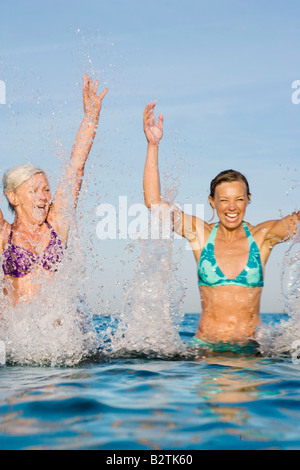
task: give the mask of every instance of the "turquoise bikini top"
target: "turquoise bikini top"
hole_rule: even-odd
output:
[[[198,269],[198,286],[212,286],[235,285],[250,287],[264,286],[263,275],[263,271],[259,249],[246,224],[243,221],[243,227],[247,236],[249,244],[249,256],[247,264],[243,271],[234,279],[227,278],[222,272],[217,264],[214,251],[214,245],[219,223],[215,225],[211,233],[207,242],[202,251],[199,262]]]

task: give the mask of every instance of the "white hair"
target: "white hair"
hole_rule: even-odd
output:
[[[3,190],[6,197],[8,201],[10,210],[14,212],[14,207],[9,201],[7,197],[7,193],[11,191],[15,193],[18,187],[28,180],[33,176],[37,174],[43,174],[47,180],[48,179],[46,174],[44,171],[30,163],[17,166],[9,170],[4,174],[3,179]]]

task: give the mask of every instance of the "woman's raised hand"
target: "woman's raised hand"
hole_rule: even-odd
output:
[[[156,102],[148,103],[144,111],[144,131],[147,139],[149,143],[154,144],[158,144],[163,136],[163,116],[161,113],[158,118],[158,122],[156,122],[154,115],[154,110]]]
[[[83,95],[84,113],[91,119],[97,119],[99,116],[102,104],[102,101],[106,94],[108,90],[106,87],[99,96],[97,93],[99,82],[97,79],[93,84],[93,79],[89,78],[86,73],[83,78]]]

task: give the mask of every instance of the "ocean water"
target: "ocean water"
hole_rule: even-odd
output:
[[[96,355],[71,366],[7,365],[0,367],[1,386],[0,391],[0,449],[36,449],[161,450],[242,449],[300,449],[300,364],[296,356],[250,356],[225,353],[163,356],[147,353],[141,354],[132,351],[123,355]],[[190,340],[196,329],[198,314],[185,314],[178,333],[184,345]],[[264,325],[274,327],[288,320],[285,314],[262,315]],[[104,331],[109,323],[108,318],[99,317],[95,324],[98,331]]]

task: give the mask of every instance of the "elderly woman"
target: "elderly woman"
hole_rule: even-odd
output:
[[[255,346],[255,330],[260,321],[260,301],[264,280],[264,268],[274,246],[291,238],[296,232],[300,217],[300,212],[294,213],[280,220],[270,220],[254,226],[243,220],[251,197],[248,182],[242,174],[233,170],[220,172],[211,183],[209,202],[219,219],[218,223],[208,223],[198,218],[185,214],[173,205],[172,209],[173,230],[189,240],[194,254],[198,269],[198,282],[202,305],[202,313],[197,331],[192,343],[193,344],[216,350],[231,349],[237,353],[240,345],[250,347]],[[148,143],[147,155],[144,173],[144,189],[145,203],[148,208],[161,203],[158,163],[158,153],[159,143],[163,135],[163,117],[160,113],[157,123],[154,116],[155,103],[148,103],[144,111],[144,130]]]
[[[4,176],[4,192],[9,204],[10,209],[16,214],[12,225],[5,221],[0,209],[0,247],[3,261],[4,283],[4,293],[9,296],[12,305],[30,300],[39,289],[38,280],[41,270],[51,276],[58,268],[63,257],[68,235],[69,225],[68,214],[71,204],[76,207],[77,201],[83,178],[85,163],[92,145],[98,125],[102,101],[107,92],[106,88],[99,96],[97,93],[98,83],[85,75],[83,79],[83,93],[84,115],[72,149],[70,160],[66,173],[62,179],[52,200],[51,193],[47,177],[44,171],[30,164],[21,165],[8,171]]]

